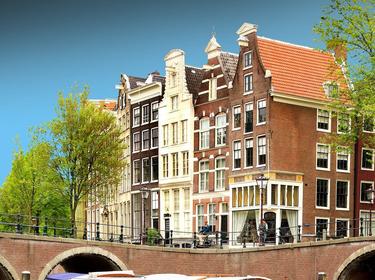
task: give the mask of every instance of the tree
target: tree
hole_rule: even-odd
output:
[[[64,195],[68,202],[71,222],[75,227],[77,206],[84,197],[87,198],[90,193],[95,193],[97,199],[103,197],[111,186],[117,186],[120,180],[121,172],[124,165],[122,157],[124,144],[120,137],[121,132],[116,122],[115,116],[109,112],[89,102],[88,97],[89,90],[85,87],[83,91],[77,94],[69,93],[65,99],[62,93],[59,94],[57,112],[57,117],[50,122],[48,126],[48,132],[46,136],[52,148],[51,165],[58,174],[63,185]]]
[[[351,146],[360,139],[363,141],[365,146],[375,147],[375,139],[374,135],[368,134],[363,134],[363,127],[373,128],[375,124],[375,15],[375,0],[331,0],[330,5],[324,9],[320,23],[314,27],[314,31],[319,35],[321,40],[326,43],[326,50],[335,50],[337,55],[335,57],[336,66],[339,65],[343,71],[345,75],[336,75],[337,79],[334,83],[342,86],[331,97],[331,109],[338,118],[341,118],[342,129],[342,134],[336,135],[331,139],[336,146],[346,145]],[[347,123],[350,118],[351,124]],[[332,69],[339,69],[333,66]]]
[[[60,194],[61,188],[57,175],[49,166],[51,153],[51,148],[49,144],[45,142],[33,142],[28,152],[24,152],[20,147],[14,154],[11,172],[7,177],[2,188],[0,190],[0,212],[10,214],[22,214],[28,217],[28,221],[23,221],[30,223],[32,216],[39,214],[46,217],[58,217],[62,219],[67,218],[68,210],[64,201]]]

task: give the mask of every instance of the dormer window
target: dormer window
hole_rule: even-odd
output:
[[[244,53],[243,57],[244,63],[244,68],[248,68],[252,66],[252,51],[251,51]]]
[[[328,81],[323,84],[323,88],[326,96],[329,97],[338,97],[339,87],[338,89],[338,84],[336,82]]]

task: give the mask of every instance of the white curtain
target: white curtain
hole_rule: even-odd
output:
[[[285,210],[286,212],[287,219],[291,233],[294,239],[294,242],[297,242],[298,224],[297,225],[298,218],[297,211],[289,210]]]
[[[237,240],[237,238],[241,233],[245,224],[248,212],[246,211],[235,211],[237,212],[233,212],[233,219],[232,240],[233,244],[236,244]]]

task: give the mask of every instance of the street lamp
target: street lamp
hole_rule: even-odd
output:
[[[140,189],[142,200],[142,225],[141,232],[142,236],[141,240],[141,244],[144,244],[143,238],[146,234],[145,229],[146,231],[146,206],[146,201],[149,195],[149,190],[147,187],[143,187]]]
[[[366,190],[367,198],[367,200],[369,200],[371,204],[369,214],[369,234],[367,235],[372,236],[372,209],[374,201],[374,194],[375,190],[371,187]]]
[[[265,177],[264,174],[261,174],[260,176],[256,178],[256,181],[257,185],[260,189],[260,195],[261,193],[260,202],[260,219],[259,228],[263,228],[264,225],[262,225],[263,215],[263,193],[267,186],[269,178]],[[262,232],[260,229],[260,234],[261,232],[263,236],[261,236],[260,245],[263,245],[264,239],[263,241],[264,234],[264,230],[265,230],[264,228]]]

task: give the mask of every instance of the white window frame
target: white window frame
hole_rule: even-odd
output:
[[[243,130],[244,134],[246,134],[253,133],[254,129],[254,106],[253,102],[249,102],[244,104],[244,116],[243,120],[244,124],[244,128]],[[252,118],[253,122],[252,126],[253,126],[251,131],[247,132],[246,131],[246,113],[249,111],[253,112],[252,113]],[[247,108],[248,105],[251,109],[252,110],[246,110]]]
[[[315,236],[317,236],[316,227],[317,229],[317,221],[318,219],[322,219],[327,220],[327,238],[330,234],[330,217],[327,217],[315,216],[315,224],[314,228]]]
[[[171,102],[171,111],[177,111],[178,109],[178,95],[175,95],[170,97],[171,99],[170,98]],[[176,100],[176,102],[173,101]]]
[[[232,128],[233,132],[235,130],[240,130],[241,128],[241,105],[236,105],[232,107]],[[239,127],[234,127],[235,119],[235,112],[238,107],[240,111],[239,110],[240,119],[239,123]]]
[[[262,167],[266,166],[268,157],[268,143],[267,138],[265,134],[261,135],[259,135],[257,136],[257,140],[256,145],[257,143],[256,155],[257,163],[256,167]],[[266,142],[265,144],[266,154],[265,152],[266,158],[266,162],[263,164],[259,164],[259,138],[261,138],[264,137]]]
[[[150,132],[147,128],[146,130],[143,130],[142,133],[141,146],[141,150],[144,151],[149,150],[151,145],[150,136]],[[148,146],[146,149],[144,146],[144,133],[148,133]]]
[[[199,227],[203,227],[204,223],[205,216],[204,211],[204,205],[202,204],[197,204],[196,207],[196,230],[198,233],[200,229],[201,228]],[[202,219],[202,223],[201,226],[199,222],[200,218]],[[202,209],[202,211],[199,211],[199,209]]]
[[[253,93],[254,88],[252,87],[254,87],[253,82],[254,82],[253,80],[254,76],[253,78],[253,73],[247,73],[249,74],[245,74],[243,79],[244,87],[244,95],[247,95]],[[247,77],[251,77],[249,78],[250,88],[249,90],[246,90],[246,83],[247,85],[246,81]]]
[[[337,236],[337,222],[338,220],[342,221],[346,221],[347,223],[347,236],[342,238],[349,238],[350,236],[350,219],[346,218],[335,218],[335,236]]]
[[[141,123],[142,119],[141,112],[141,110],[139,106],[134,108],[133,109],[133,127],[132,125],[133,129],[135,127],[139,127]],[[137,124],[135,124],[135,118],[136,116],[135,111],[138,110],[139,110],[139,123]]]
[[[215,116],[215,146],[217,147],[224,146],[226,145],[227,137],[227,115],[225,113],[221,113]],[[218,144],[218,130],[220,129],[224,129],[225,133],[224,138],[221,139],[223,143],[222,144]],[[225,125],[223,126],[218,126],[218,118],[220,117],[225,117]],[[226,141],[223,141],[224,140]]]
[[[142,158],[141,170],[142,170],[141,176],[141,180],[142,184],[145,183],[149,183],[149,182],[151,179],[151,162],[149,157],[145,157],[147,158]],[[144,175],[144,160],[148,160],[149,162],[149,168],[150,180],[145,180]]]
[[[150,105],[148,104],[146,104],[142,106],[141,124],[144,125],[144,124],[148,124],[150,121]],[[147,108],[148,106],[148,120],[146,121],[144,121],[144,112],[146,112],[145,108]]]
[[[180,176],[179,175],[179,166],[178,161],[179,155],[178,157],[178,152],[174,152],[176,153],[171,153],[172,168],[172,172],[171,176],[174,177]],[[175,155],[175,160],[174,158]]]
[[[330,179],[328,178],[317,177],[315,181],[315,207],[316,209],[320,209],[329,210],[330,208],[330,195],[331,191],[330,184]],[[328,185],[327,202],[327,207],[321,206],[317,206],[317,181],[320,180],[324,180],[328,181]]]
[[[259,126],[257,125],[262,125],[266,124],[267,121],[267,100],[265,99],[259,99],[261,100],[257,100],[257,114],[256,112],[257,118],[257,124],[255,125]],[[259,122],[259,109],[261,108],[265,108],[266,120],[266,121],[262,122]],[[264,107],[260,107],[260,103],[263,103],[263,101],[265,105]]]
[[[140,161],[140,159],[135,159],[137,160],[133,160],[133,169],[132,167],[133,171],[133,185],[139,185],[142,181],[142,165]],[[139,166],[140,170],[140,176],[139,180],[140,178],[139,182],[135,182],[135,173],[136,175],[135,169],[136,165],[135,162],[140,162]]]
[[[337,122],[336,127],[337,134],[343,134],[347,132],[341,132],[339,131],[340,121],[340,114],[337,114],[336,118]],[[350,132],[351,126],[351,122],[350,115],[348,114],[345,115],[348,117],[348,129]]]
[[[375,184],[374,186],[374,181],[361,180],[360,183],[360,203],[369,204],[371,204],[371,200],[369,201],[363,201],[362,198],[362,185],[363,183],[372,185],[372,189],[374,190]],[[375,197],[375,194],[373,194],[374,195]]]
[[[188,125],[188,121],[186,120],[182,120],[181,123],[181,143],[186,143],[187,141]]]
[[[162,126],[162,132],[161,132],[163,137],[162,142],[163,146],[168,146],[169,142],[168,140],[169,138],[169,128],[168,124]]]
[[[225,178],[226,162],[226,158],[222,156],[220,156],[215,158],[215,191],[221,191],[225,190]],[[217,175],[217,171],[224,172],[222,188],[218,188],[217,181],[218,180]],[[218,168],[217,163],[218,160],[224,160],[224,167],[222,167]]]
[[[133,153],[137,153],[137,152],[141,151],[142,147],[142,144],[141,133],[139,130],[138,132],[134,132],[133,135],[133,147],[132,151]],[[135,135],[139,134],[137,135],[139,135],[139,149],[137,150],[135,150]]]
[[[150,149],[158,148],[159,144],[159,136],[158,127],[153,127],[155,128],[151,128],[150,139]],[[158,141],[158,145],[154,146],[153,143],[153,139],[152,134],[153,136],[153,131],[157,130],[155,131],[157,131]]]
[[[375,153],[375,149],[366,148],[362,147],[361,152],[361,170],[374,171],[374,165],[375,165],[374,161]],[[363,151],[366,150],[372,151],[372,163],[371,161],[372,167],[370,168],[365,168],[362,166],[363,160]]]
[[[240,170],[242,165],[242,160],[241,155],[242,153],[241,149],[242,151],[242,143],[241,139],[236,139],[238,140],[233,140],[232,145],[233,149],[232,152],[233,156],[232,163],[232,170],[234,171],[236,170]],[[238,142],[240,146],[238,147],[240,148],[239,151],[240,167],[236,168],[235,167],[235,143],[236,143]]]
[[[209,149],[210,147],[210,121],[209,117],[204,117],[199,120],[199,148],[202,149]],[[208,123],[208,127],[204,129],[202,128],[202,124],[203,122],[207,122]],[[208,136],[209,137],[204,138],[202,137],[203,133],[205,136],[207,132]],[[202,143],[204,144],[208,144],[203,146]]]
[[[199,181],[198,192],[201,193],[205,193],[209,192],[209,173],[210,175],[209,160],[207,159],[203,159],[199,161]],[[201,187],[202,180],[201,175],[203,175],[203,173],[207,173],[207,177],[206,184],[205,183],[206,189],[204,190],[202,190]],[[201,170],[201,163],[208,164],[208,169]]]
[[[249,69],[253,67],[253,51],[252,50],[245,52],[243,55],[243,63],[244,61],[243,66],[244,64],[243,70]],[[246,65],[246,55],[250,55],[250,64],[248,65]]]
[[[331,131],[331,112],[329,110],[321,109],[318,108],[316,112],[316,125],[317,131],[330,133]],[[328,124],[328,128],[327,130],[319,128],[318,126],[319,122],[319,111],[327,111],[329,114]]]
[[[365,118],[363,118],[363,126],[362,124],[363,130],[362,128],[363,132],[368,133],[375,133],[375,119],[373,119],[373,131],[371,131],[365,130],[364,123],[365,125]]]
[[[315,162],[316,170],[329,171],[330,171],[331,159],[331,153],[330,146],[329,144],[317,143],[316,146],[316,157]],[[318,147],[319,145],[326,146],[328,146],[328,157],[327,168],[322,167],[318,167]]]
[[[172,145],[174,145],[178,144],[178,122],[173,122],[172,124],[171,122],[172,138]]]
[[[153,168],[152,161],[155,157],[158,161],[158,171],[160,167],[159,162],[159,157],[157,156],[152,156],[150,159],[150,165],[151,169],[150,176],[150,182],[158,182],[158,179],[154,180],[153,179]],[[157,172],[158,174],[159,172],[159,171]],[[159,173],[158,175],[159,178]]]
[[[343,153],[339,151],[337,151],[336,154],[336,171],[342,173],[350,173],[350,168],[351,164],[350,159],[350,153],[351,152],[347,151],[348,160],[347,158],[348,163],[348,167],[347,170],[338,169],[338,156]],[[345,147],[340,147],[343,148],[345,149]]]
[[[159,117],[159,103],[157,100],[156,102],[152,102],[151,104],[150,111],[150,116],[151,122],[155,122],[158,121]],[[157,118],[155,119],[153,119],[153,106],[156,105],[157,105]]]
[[[184,151],[180,154],[182,154],[182,175],[185,176],[189,174],[189,153],[188,151]],[[186,161],[185,158],[185,153],[186,155]],[[186,168],[186,172],[185,174],[185,170]]]
[[[209,101],[211,101],[217,99],[217,77],[211,77],[213,78],[209,79],[209,92],[208,96]]]
[[[335,206],[336,210],[338,210],[349,211],[350,199],[350,182],[349,180],[345,180],[339,179],[337,180],[336,181],[336,191]],[[343,208],[337,207],[337,183],[340,182],[346,182],[347,184],[347,206]]]
[[[254,163],[254,139],[252,138],[245,138],[244,141],[244,169],[254,168],[253,167]],[[251,166],[247,166],[246,164],[247,160],[247,155],[246,151],[247,147],[247,141],[251,141],[252,142],[253,154],[252,162],[253,164]]]

